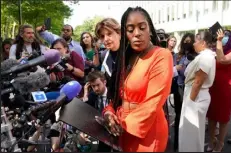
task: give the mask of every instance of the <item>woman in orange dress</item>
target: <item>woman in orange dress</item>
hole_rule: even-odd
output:
[[[173,62],[171,53],[164,48],[160,48],[158,38],[149,15],[145,10],[140,7],[128,8],[122,17],[121,24],[121,34],[120,49],[117,58],[117,66],[116,71],[113,72],[112,79],[115,79],[115,84],[113,93],[114,95],[111,99],[111,103],[104,109],[103,114],[113,134],[119,136],[120,147],[126,152],[164,152],[166,148],[168,139],[168,127],[166,118],[163,110],[163,106],[170,92],[173,72]]]

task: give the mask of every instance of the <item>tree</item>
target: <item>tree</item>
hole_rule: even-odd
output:
[[[21,6],[22,14],[22,24],[31,24],[34,28],[36,27],[44,24],[44,20],[49,17],[51,18],[51,31],[54,33],[59,35],[62,27],[64,23],[64,18],[68,18],[72,15],[72,11],[68,6],[64,4],[62,0],[49,0],[51,1],[43,0],[22,0]],[[15,23],[17,28],[18,28],[19,20],[18,15],[19,17],[18,4],[18,0],[3,0],[5,1],[1,1],[1,6],[2,10],[1,11],[2,15],[1,20],[2,33],[10,37],[9,30],[14,29],[8,25],[12,26],[14,22]],[[78,2],[77,0],[73,0],[70,2],[74,3]]]
[[[96,24],[104,18],[105,17],[99,16],[94,16],[93,18],[89,18],[84,21],[82,25],[80,25],[76,26],[75,30],[74,31],[74,35],[73,39],[77,41],[80,41],[81,33],[87,31],[85,32],[90,32],[94,37],[95,33],[95,28]]]

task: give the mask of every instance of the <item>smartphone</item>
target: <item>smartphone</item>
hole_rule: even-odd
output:
[[[213,36],[213,37],[217,38],[217,31],[220,29],[222,29],[223,33],[224,31],[222,27],[219,22],[217,22],[209,28],[209,30]]]
[[[51,28],[51,18],[47,18],[44,20],[44,24],[46,28],[46,30],[50,30]]]

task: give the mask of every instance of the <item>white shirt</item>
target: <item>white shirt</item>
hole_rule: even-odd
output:
[[[202,86],[202,88],[210,88],[212,85],[214,81],[215,76],[216,62],[215,58],[216,54],[212,50],[208,49],[204,49],[206,50],[201,51],[197,57],[196,55],[196,57],[187,67],[184,74],[185,74],[185,85],[188,86],[192,86],[193,82],[194,84],[195,77],[195,73],[201,69],[204,72],[208,75],[208,77],[205,81]]]
[[[9,58],[12,59],[16,59],[16,45],[18,44],[13,44],[10,49]],[[32,52],[32,46],[31,45],[27,45],[25,46],[28,53],[31,54]],[[41,52],[44,53],[46,51],[46,47],[44,45],[40,45]],[[22,55],[25,54],[25,50],[23,50]]]

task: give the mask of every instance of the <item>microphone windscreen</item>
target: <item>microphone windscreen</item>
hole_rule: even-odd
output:
[[[16,61],[18,60],[10,59],[8,59],[2,62],[1,63],[1,70],[2,72],[8,70],[12,67],[20,64]]]
[[[61,88],[60,93],[64,93],[66,96],[68,101],[73,99],[74,97],[78,96],[82,88],[82,86],[78,83],[80,82],[74,81],[70,81]]]
[[[60,61],[61,57],[59,51],[58,51],[54,49],[49,49],[51,50],[48,50],[43,53],[47,63],[47,65],[51,65],[55,63]]]
[[[20,92],[22,94],[26,94],[37,90],[45,87],[50,83],[50,79],[48,75],[44,72],[34,72],[36,73],[31,73],[30,75],[25,77],[15,78],[12,84],[14,88]]]

